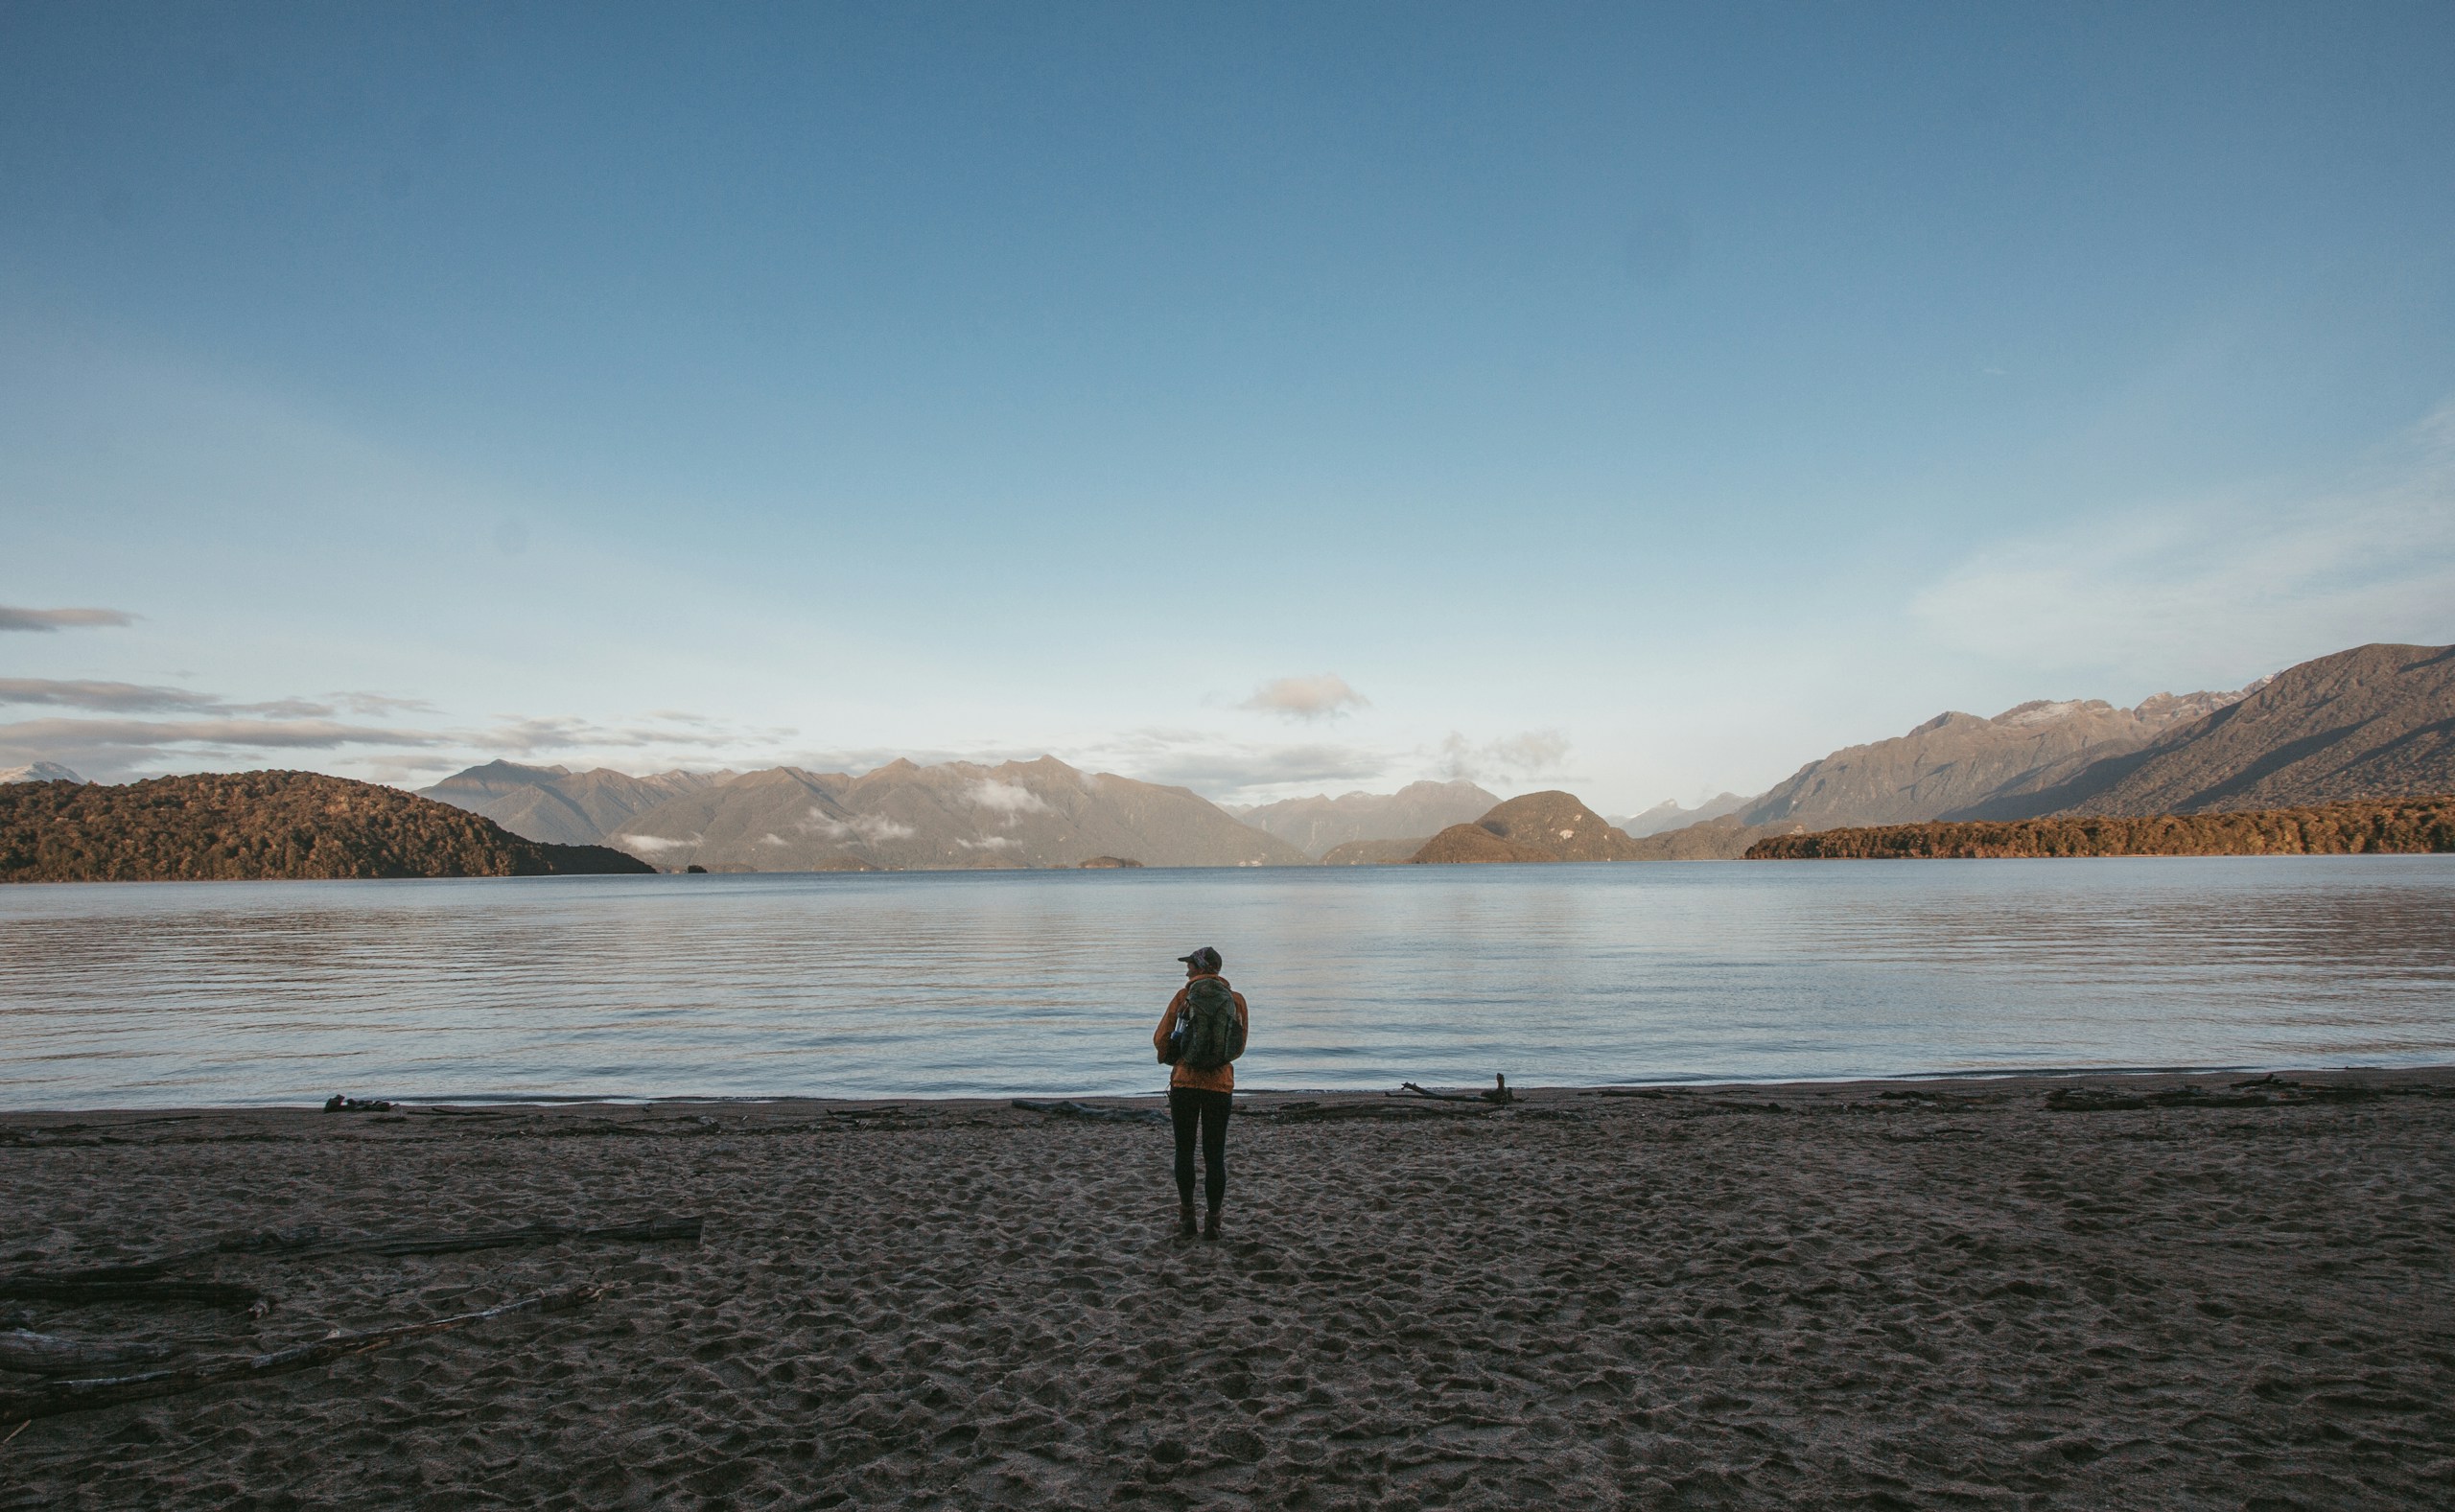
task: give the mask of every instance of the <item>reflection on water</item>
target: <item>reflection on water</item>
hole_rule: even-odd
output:
[[[1247,1086],[1391,1086],[1399,1082],[1571,1083],[1722,1078],[1819,1078],[2041,1066],[2395,1064],[2455,1060],[2455,857],[2344,857],[608,878],[0,887],[0,1105],[25,1107],[305,1102],[338,1091],[375,1096],[922,1095],[1152,1091],[1162,1082],[1146,1038],[1188,948],[1215,943],[1255,1011]]]

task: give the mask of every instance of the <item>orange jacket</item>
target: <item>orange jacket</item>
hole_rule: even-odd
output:
[[[1224,1092],[1232,1091],[1234,1082],[1233,1066],[1228,1063],[1211,1071],[1197,1071],[1180,1064],[1172,1068],[1170,1086]],[[1186,1000],[1186,989],[1181,988],[1171,1000],[1154,1035],[1155,1051],[1164,1052]],[[1249,1031],[1249,1012],[1246,999],[1231,988],[1230,994],[1233,1001],[1240,1030]],[[1187,987],[1199,978],[1188,978]]]

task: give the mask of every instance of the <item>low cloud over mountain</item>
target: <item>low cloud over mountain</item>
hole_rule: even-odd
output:
[[[1477,743],[1456,731],[1445,737],[1438,754],[1437,766],[1450,779],[1510,785],[1557,772],[1567,755],[1570,743],[1559,731],[1546,729]]]
[[[1493,809],[1500,800],[1481,787],[1466,781],[1418,781],[1387,796],[1353,791],[1337,798],[1324,796],[1289,800],[1242,811],[1243,822],[1280,837],[1317,860],[1337,847],[1362,841],[1391,841],[1411,837],[1420,840],[1453,825],[1471,822]]]

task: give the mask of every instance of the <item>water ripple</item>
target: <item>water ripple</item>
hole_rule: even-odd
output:
[[[0,892],[0,1105],[73,1107],[307,1102],[338,1090],[386,1096],[918,1095],[1137,1092],[1161,1084],[1147,1038],[1186,948],[1215,943],[1256,1011],[1246,1085],[1325,1087],[1485,1082],[1498,1069],[1526,1083],[1843,1077],[2058,1065],[2416,1063],[2455,1059],[2455,857],[2355,857],[1065,873],[983,873],[14,887]]]

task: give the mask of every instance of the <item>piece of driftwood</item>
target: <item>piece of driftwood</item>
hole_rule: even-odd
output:
[[[185,1344],[126,1341],[87,1342],[19,1329],[0,1331],[0,1369],[34,1375],[58,1375],[166,1359],[184,1350]]]
[[[637,1243],[680,1241],[698,1242],[705,1220],[696,1216],[652,1220],[629,1224],[590,1226],[540,1223],[507,1229],[463,1233],[314,1240],[298,1244],[269,1247],[268,1251],[291,1260],[316,1259],[346,1254],[391,1256],[427,1255],[567,1242]]]
[[[1292,1123],[1358,1120],[1411,1121],[1443,1118],[1476,1118],[1489,1110],[1476,1099],[1468,1098],[1457,1103],[1436,1098],[1430,1105],[1411,1098],[1394,1103],[1351,1103],[1281,1107],[1272,1115],[1273,1122]]]
[[[97,1281],[72,1277],[16,1276],[0,1278],[0,1297],[75,1303],[143,1302],[189,1302],[217,1306],[251,1306],[262,1300],[258,1290],[231,1283],[141,1279]]]
[[[1074,1101],[1042,1101],[1017,1099],[1011,1105],[1017,1108],[1049,1115],[1116,1123],[1161,1124],[1168,1122],[1168,1115],[1153,1109],[1122,1109],[1099,1107]]]
[[[312,1260],[346,1254],[396,1256],[448,1253],[565,1242],[635,1242],[699,1241],[705,1220],[696,1216],[595,1227],[542,1223],[508,1229],[454,1234],[333,1237],[313,1226],[228,1235],[215,1244],[143,1262],[0,1276],[0,1297],[22,1296],[76,1301],[56,1289],[133,1286],[195,1289],[218,1283],[158,1281],[166,1270],[228,1254],[263,1254],[290,1260]],[[254,1301],[258,1293],[246,1290],[245,1295],[212,1298],[167,1292],[157,1299],[128,1291],[127,1299]],[[48,1287],[47,1291],[17,1290],[24,1287]]]
[[[2047,1110],[2076,1112],[2129,1110],[2164,1107],[2210,1109],[2269,1106],[2280,1101],[2264,1095],[2225,1093],[2210,1094],[2194,1084],[2143,1092],[2087,1086],[2062,1087],[2049,1092],[2044,1103]]]
[[[602,1294],[602,1286],[585,1284],[528,1295],[483,1310],[425,1322],[354,1333],[336,1333],[320,1340],[273,1352],[184,1368],[152,1371],[133,1375],[56,1382],[35,1390],[0,1392],[0,1421],[49,1416],[190,1391],[217,1384],[248,1381],[314,1368],[352,1355],[373,1351],[400,1341],[516,1314],[560,1312],[585,1304]]]
[[[1497,1105],[1514,1103],[1515,1097],[1506,1084],[1505,1075],[1496,1074],[1494,1088],[1474,1094],[1435,1092],[1412,1082],[1401,1082],[1403,1090],[1416,1097],[1439,1102],[1461,1103],[1484,1103]],[[1387,1097],[1398,1097],[1401,1093],[1384,1093]]]
[[[164,1268],[160,1260],[78,1268],[57,1270],[36,1270],[18,1272],[0,1278],[0,1282],[11,1281],[51,1281],[83,1283],[100,1283],[148,1281],[158,1278]]]

